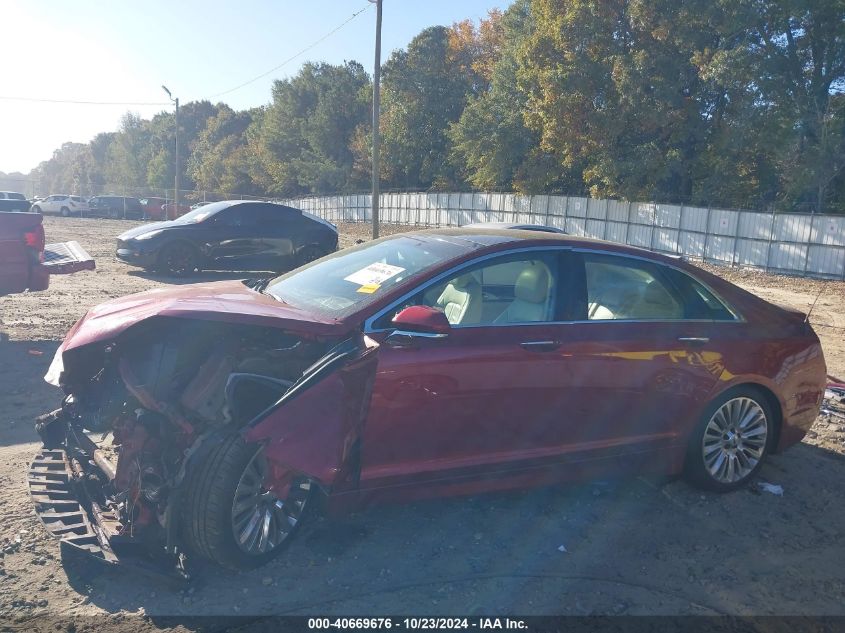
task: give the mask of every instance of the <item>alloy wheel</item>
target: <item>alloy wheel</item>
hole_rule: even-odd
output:
[[[704,465],[712,478],[719,483],[728,484],[738,482],[750,475],[764,455],[769,429],[768,420],[763,407],[754,400],[747,397],[738,397],[727,401],[713,414],[704,431],[702,447]]]
[[[310,493],[311,483],[305,479],[294,479],[281,496],[265,486],[268,468],[263,449],[259,449],[247,466],[236,487],[232,508],[232,527],[236,543],[241,550],[250,555],[262,555],[279,547],[288,537],[302,517]]]

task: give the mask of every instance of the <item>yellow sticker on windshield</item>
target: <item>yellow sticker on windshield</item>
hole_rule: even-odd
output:
[[[356,292],[361,293],[371,294],[375,292],[380,288],[380,284],[366,284],[359,287]]]

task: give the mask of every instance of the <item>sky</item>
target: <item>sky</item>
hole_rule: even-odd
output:
[[[0,172],[28,172],[66,142],[89,142],[97,133],[117,130],[122,115],[129,110],[148,118],[160,110],[173,108],[160,85],[165,84],[182,104],[201,99],[225,102],[237,110],[269,103],[272,81],[294,75],[305,61],[340,62],[357,59],[371,72],[374,58],[375,6],[366,0],[147,0],[138,3],[121,0],[0,0],[0,13],[3,23],[4,79],[0,93]],[[510,0],[383,0],[382,62],[392,50],[405,47],[420,30],[436,24],[449,25],[464,18],[481,19],[491,8],[505,8]],[[271,74],[235,91],[227,91],[273,68],[325,36],[361,9],[365,10],[331,36]],[[20,98],[154,104],[150,105],[99,105],[56,103],[15,100]]]

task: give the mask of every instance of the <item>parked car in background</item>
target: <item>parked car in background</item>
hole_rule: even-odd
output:
[[[532,224],[508,222],[485,222],[466,224],[462,228],[468,229],[503,229],[530,230],[542,232],[561,234],[565,234],[564,230],[557,227],[537,224]]]
[[[166,219],[162,207],[169,201],[165,198],[155,197],[150,197],[139,200],[143,210],[145,219],[158,220]]]
[[[43,217],[38,213],[0,211],[0,296],[29,290],[36,291],[48,289],[50,274],[65,274],[87,269],[93,270],[95,266],[94,261],[77,242],[45,245],[45,233],[42,225]]]
[[[32,205],[31,210],[35,213],[60,215],[64,217],[75,216],[79,216],[89,211],[89,206],[85,199],[80,196],[64,194],[53,194],[38,202]]]
[[[115,219],[142,219],[144,215],[144,209],[139,199],[132,197],[116,196],[106,195],[104,196],[95,196],[89,199],[88,203],[90,207],[91,214],[102,217],[107,217]]]
[[[171,201],[166,204],[162,207],[163,217],[170,220],[178,218],[192,210],[192,206],[185,203],[181,203],[177,206],[175,202]]]
[[[272,203],[241,201],[228,201],[208,204],[171,221],[149,224],[131,229],[118,237],[116,257],[124,262],[174,275],[181,275],[204,269],[227,270],[261,270],[282,271],[307,263],[337,249],[338,235],[336,227],[318,217],[294,208]]]
[[[144,560],[163,560],[166,546],[175,565],[182,550],[233,569],[257,567],[279,553],[314,502],[333,511],[359,509],[375,501],[396,501],[534,487],[582,480],[648,473],[683,474],[696,486],[723,493],[752,482],[768,455],[799,443],[816,419],[826,386],[826,367],[819,339],[801,312],[780,308],[686,262],[629,246],[538,231],[443,229],[397,234],[335,253],[277,278],[217,282],[154,290],[101,304],[75,324],[59,348],[45,379],[63,389],[65,406],[38,427],[44,446],[27,473],[34,502],[48,529],[68,544],[113,563],[154,546]],[[267,210],[262,205],[221,203],[207,207],[212,215]],[[113,436],[120,449],[106,452],[87,438],[83,428]]]
[[[211,203],[203,201],[201,202],[194,203],[190,205],[190,210],[194,210],[203,206],[204,206]]]
[[[16,192],[0,191],[0,211],[15,212],[15,211],[22,212],[30,211],[31,207],[31,203],[26,198],[23,194]]]

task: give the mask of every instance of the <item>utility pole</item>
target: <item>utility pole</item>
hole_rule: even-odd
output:
[[[382,6],[383,0],[368,0],[376,4],[376,29],[374,75],[373,111],[372,164],[372,220],[373,226],[372,233],[373,239],[377,239],[379,235],[379,206],[380,184],[380,158],[379,154],[380,132],[379,128],[380,114],[380,69],[382,14]]]
[[[180,191],[179,147],[179,98],[173,98],[170,91],[166,86],[162,85],[162,87],[168,96],[175,105],[175,178],[174,205],[174,217],[178,217],[179,213]]]

